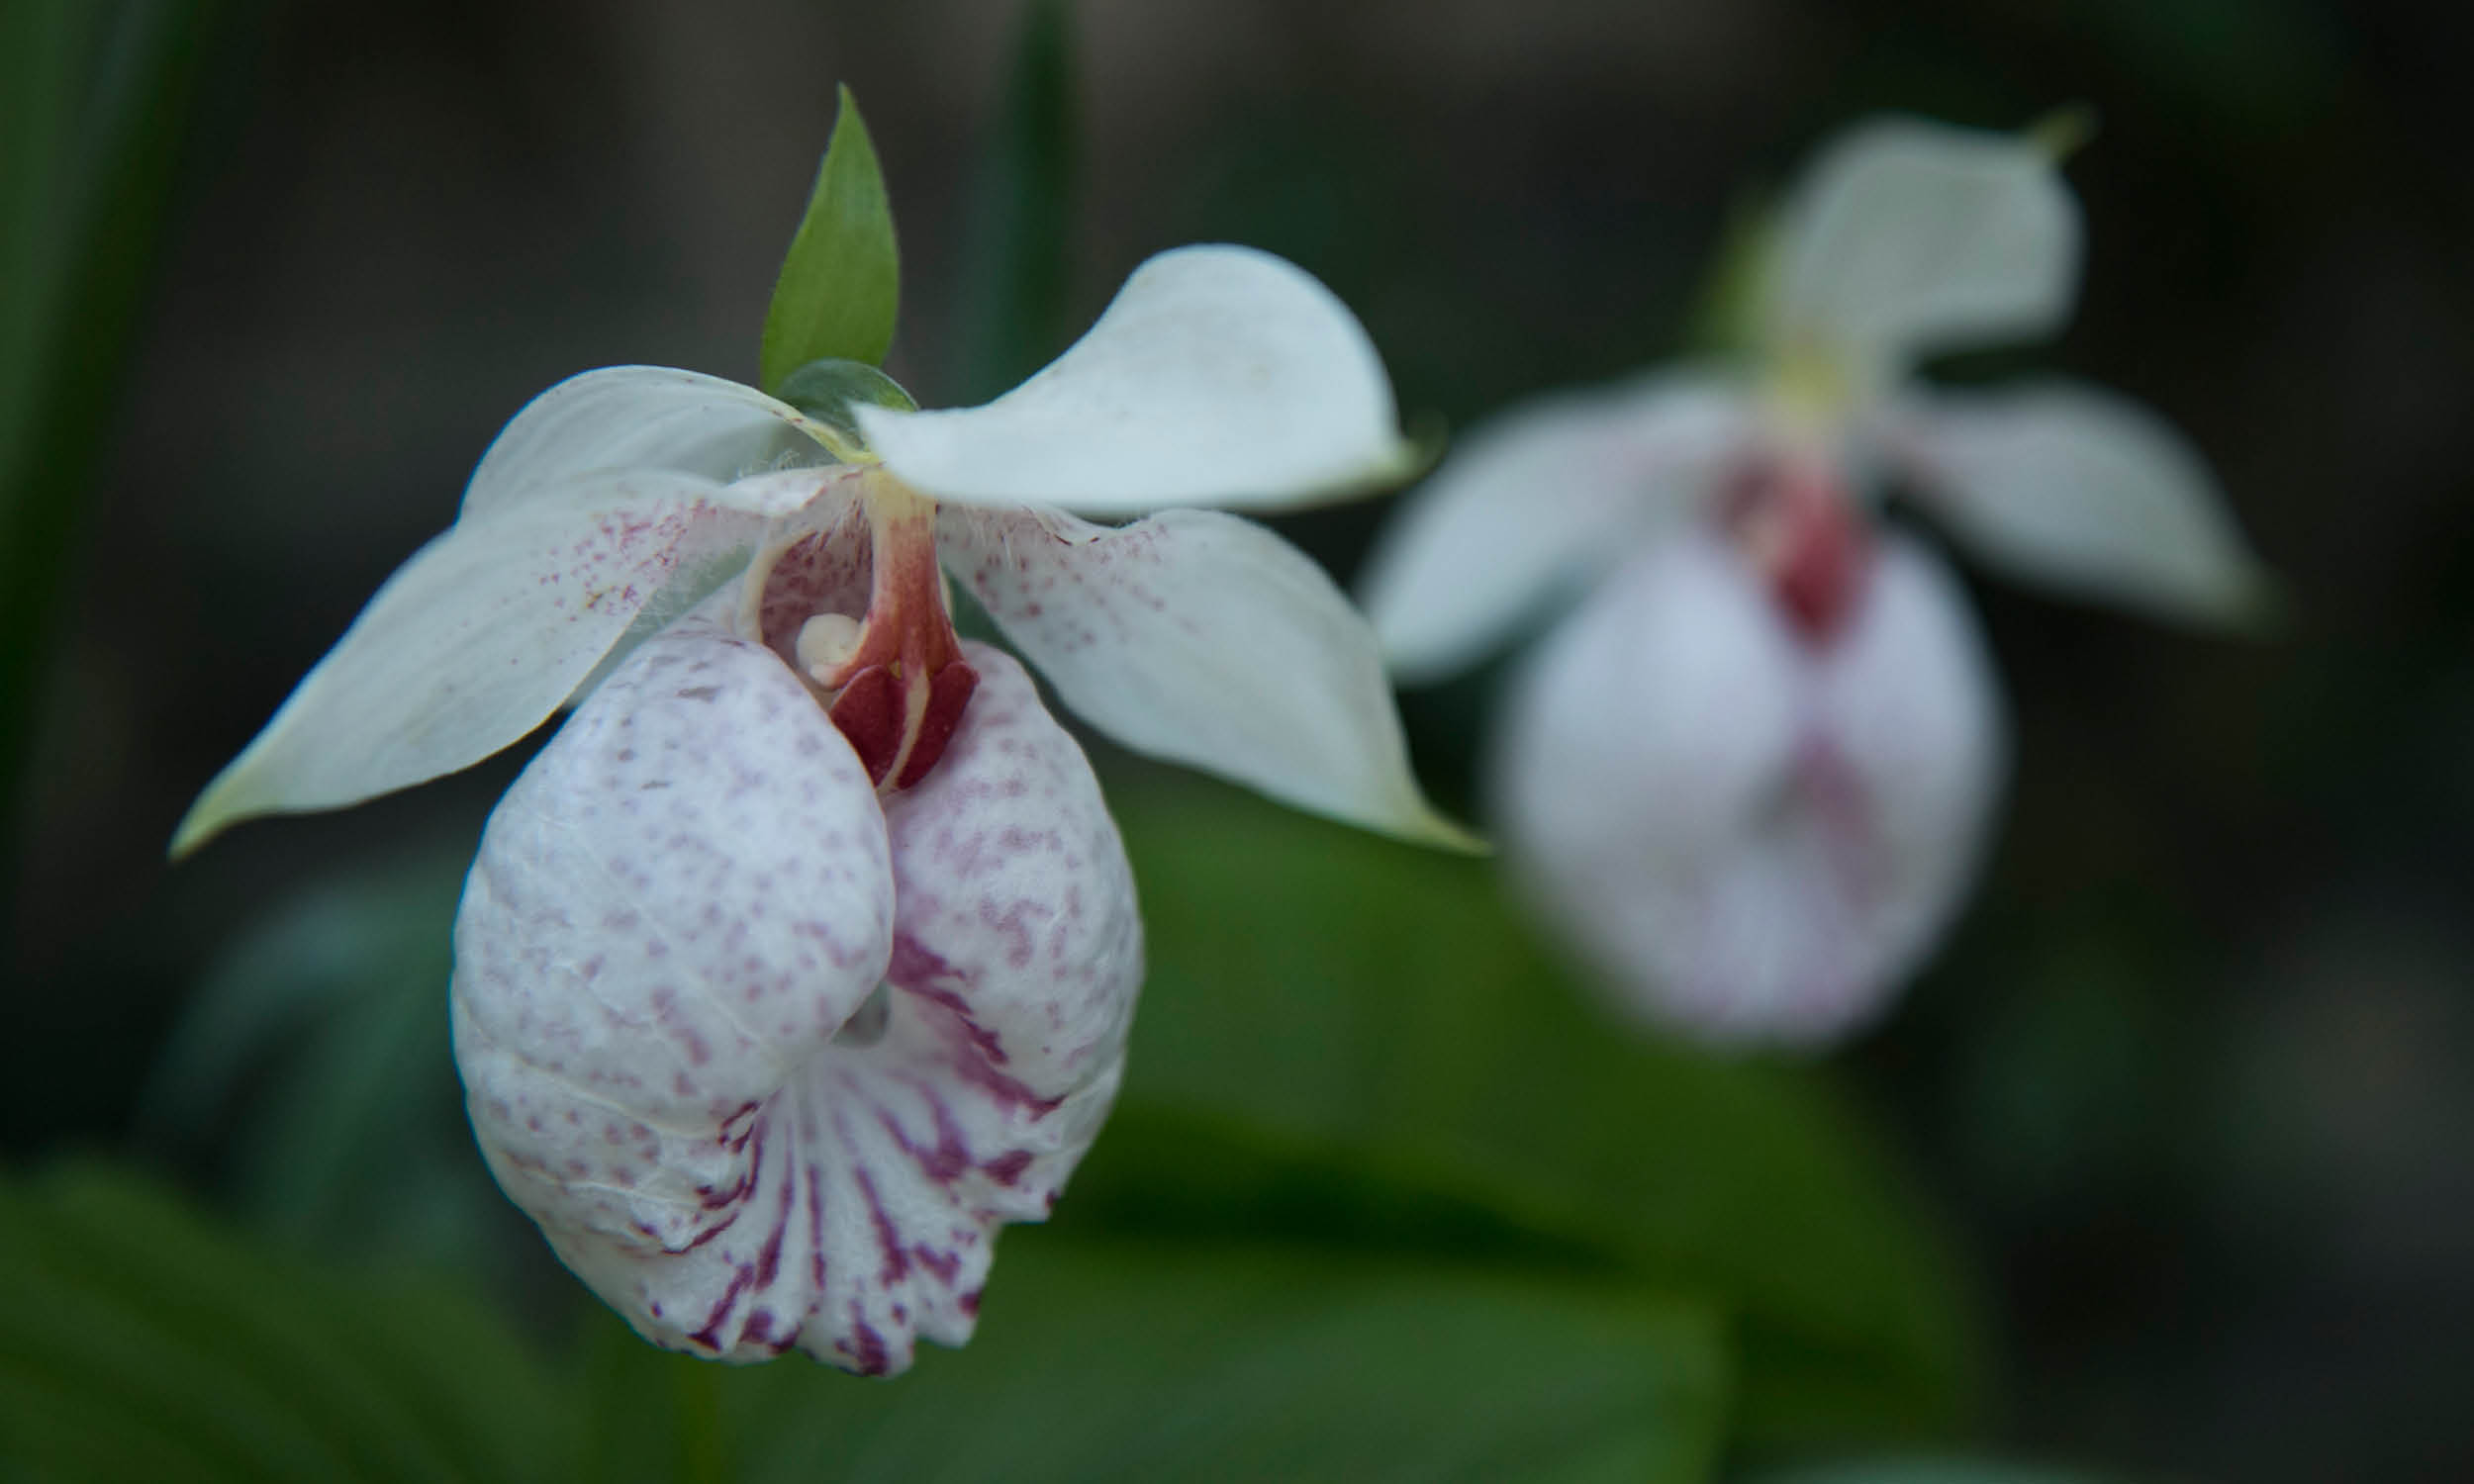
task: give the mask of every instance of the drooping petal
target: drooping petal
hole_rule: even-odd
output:
[[[1849,623],[1820,649],[1802,643],[1733,550],[1697,532],[1663,544],[1614,577],[1603,594],[1552,639],[1512,700],[1496,788],[1509,848],[1542,914],[1572,938],[1635,1013],[1721,1044],[1814,1044],[1845,1033],[1878,1008],[1946,925],[1970,878],[2003,762],[1995,686],[1950,577],[1913,542],[1885,537]]]
[[[1125,747],[1221,775],[1295,806],[1403,837],[1466,848],[1472,839],[1434,810],[1418,790],[1372,631],[1318,565],[1276,535],[1241,518],[1214,511],[1174,510],[1113,530],[1054,512],[1004,512],[958,508],[940,512],[939,543],[947,565],[1076,712]]]
[[[653,641],[590,699],[494,817],[457,931],[456,1045],[477,1132],[495,1172],[570,1265],[650,1340],[695,1353],[751,1361],[796,1345],[844,1368],[875,1373],[904,1368],[916,1335],[957,1345],[970,1335],[998,1225],[1042,1217],[1102,1119],[1117,1078],[1142,955],[1129,872],[1087,766],[1008,659],[978,651],[983,687],[939,769],[881,812],[863,773],[810,696],[768,651],[700,614]]]
[[[460,518],[467,520],[570,485],[583,475],[606,471],[665,470],[727,486],[757,474],[825,461],[818,426],[794,409],[752,388],[701,373],[654,366],[618,366],[584,372],[549,388],[521,410],[489,447],[466,489]],[[751,481],[739,493],[751,512],[775,516],[797,507],[778,504],[788,487]]]
[[[1665,526],[1698,509],[1752,434],[1755,410],[1740,388],[1714,375],[1666,375],[1620,387],[1558,395],[1514,411],[1480,427],[1407,503],[1372,558],[1363,590],[1369,618],[1395,673],[1407,680],[1426,680],[1463,668],[1556,589],[1585,581],[1629,554]]]
[[[759,517],[724,506],[738,498],[700,478],[650,470],[584,477],[460,521],[401,567],[243,752],[209,785],[175,833],[176,856],[241,817],[343,806],[463,768],[522,738],[560,706],[677,575],[725,566],[762,529]]]
[[[2137,404],[2081,384],[2047,381],[1990,392],[1912,397],[1898,410],[1889,440],[1894,460],[1921,500],[1977,555],[2012,577],[2048,589],[2177,619],[2233,624],[2260,617],[2275,587],[2232,520],[2219,488],[2197,451],[2163,419]]]
[[[1414,453],[1397,432],[1393,398],[1380,361],[1360,324],[1325,286],[1282,258],[1243,246],[1205,245],[1163,252],[1137,269],[1091,330],[1059,359],[1011,392],[978,409],[911,413],[865,405],[854,410],[872,447],[904,482],[940,501],[995,506],[1036,503],[1109,516],[1189,504],[1261,510],[1292,507],[1398,479],[1413,466]]]
[[[2079,213],[2047,146],[2026,135],[1979,132],[1900,118],[1858,125],[1831,141],[1802,175],[1782,211],[1764,319],[1776,346],[1817,345],[1849,360],[1843,370],[1870,386],[1881,386],[1923,355],[2047,334],[2067,317],[2082,254]]]

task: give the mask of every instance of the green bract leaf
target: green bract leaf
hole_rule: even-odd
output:
[[[126,1175],[78,1167],[32,1184],[0,1184],[0,1475],[68,1479],[326,1481],[522,1481],[574,1477],[573,1408],[493,1317],[460,1292],[427,1284],[338,1281],[281,1255],[253,1249],[189,1214],[174,1200]]]
[[[1165,1116],[1251,1128],[1261,1148],[1309,1151],[1325,1164],[1415,1189],[1438,1211],[1494,1212],[1494,1226],[1462,1219],[1448,1247],[1499,1244],[1505,1227],[1723,1298],[1741,1314],[1743,1427],[1756,1443],[1822,1442],[1938,1435],[1969,1411],[1976,1339],[1940,1236],[1851,1114],[1816,1076],[1787,1065],[1718,1061],[1645,1039],[1589,1006],[1508,913],[1486,864],[1416,852],[1198,786],[1130,787],[1120,778],[1110,790],[1143,890],[1151,967],[1117,1117],[1125,1130]],[[1197,1228],[1217,1221],[1261,1225],[1262,1159],[1233,1159],[1200,1146],[1184,1167],[1113,1129],[1100,1140],[1060,1208],[1060,1221],[1182,1205]],[[1298,1202],[1286,1191],[1301,1232],[1340,1241],[1415,1241],[1402,1202]]]
[[[602,1442],[581,1476],[604,1480],[711,1477],[764,1484],[828,1477],[842,1481],[1121,1481],[1474,1479],[1681,1481],[1705,1479],[1717,1453],[1726,1375],[1721,1324],[1708,1308],[1628,1287],[1270,1246],[1091,1243],[1029,1229],[1008,1234],[976,1339],[962,1351],[930,1353],[900,1383],[872,1386],[803,1363],[734,1371],[660,1353],[616,1331],[597,1356],[590,1435]]]
[[[787,253],[768,311],[761,343],[760,386],[778,392],[796,368],[819,359],[847,359],[873,364],[881,362],[893,338],[899,295],[899,256],[892,219],[876,152],[848,88],[841,88],[839,114],[804,217]]]
[[[863,446],[865,441],[851,409],[862,404],[914,412],[918,405],[901,386],[875,366],[865,362],[846,359],[820,359],[801,365],[784,379],[775,396],[832,430],[854,446]]]

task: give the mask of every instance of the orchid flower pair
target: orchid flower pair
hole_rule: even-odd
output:
[[[1204,245],[1142,265],[1080,343],[1010,394],[969,411],[923,412],[863,361],[819,357],[782,380],[781,397],[689,371],[627,366],[578,375],[524,407],[480,461],[453,526],[407,562],[181,824],[176,854],[247,815],[341,806],[469,766],[575,706],[491,815],[455,923],[454,1043],[476,1136],[493,1172],[568,1264],[648,1339],[692,1353],[745,1361],[795,1347],[861,1373],[901,1371],[919,1337],[959,1345],[971,1334],[999,1226],[1043,1217],[1101,1123],[1119,1078],[1144,954],[1131,872],[1088,763],[1011,656],[955,635],[945,575],[962,584],[1077,714],[1129,748],[1206,769],[1302,807],[1414,839],[1464,842],[1417,791],[1372,632],[1317,565],[1257,524],[1190,505],[1277,509],[1397,478],[1410,463],[1380,360],[1350,312],[1302,270],[1247,248]],[[871,152],[851,168],[847,112],[818,189],[882,201]],[[794,280],[799,244],[775,302],[847,308]],[[1112,529],[1068,515],[1175,508]]]
[[[1885,120],[1852,130],[1827,147],[1785,197],[1754,278],[1751,363],[1697,365],[1537,403],[1482,428],[1414,502],[1371,562],[1365,603],[1398,675],[1416,681],[1466,666],[1559,589],[1592,590],[1527,666],[1505,705],[1493,793],[1505,844],[1544,916],[1574,940],[1640,1016],[1716,1042],[1813,1044],[1844,1034],[1878,1011],[1955,914],[1980,853],[2006,759],[1996,682],[1955,582],[1929,550],[1877,517],[1881,485],[1894,483],[1987,564],[2024,581],[2172,618],[2237,624],[2260,613],[2269,591],[2200,460],[2154,416],[2114,396],[2061,380],[1981,392],[1936,391],[1911,377],[1928,356],[2053,332],[2067,317],[2078,272],[2081,225],[2049,139]]]

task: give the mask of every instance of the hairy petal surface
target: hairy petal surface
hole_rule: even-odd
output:
[[[1664,375],[1625,386],[1548,397],[1484,424],[1406,505],[1374,554],[1363,589],[1369,618],[1395,673],[1410,681],[1432,679],[1466,666],[1542,601],[1564,588],[1592,578],[1665,526],[1700,510],[1753,432],[1754,408],[1743,390],[1714,375]]]
[[[878,1373],[905,1366],[916,1335],[958,1344],[970,1333],[997,1224],[1042,1216],[1106,1110],[1140,971],[1139,932],[1122,853],[1081,754],[1038,706],[1026,677],[993,650],[972,656],[986,679],[940,769],[883,812],[856,760],[805,688],[763,646],[734,637],[711,608],[649,643],[594,695],[495,815],[458,923],[455,1034],[477,1135],[501,1182],[582,1277],[657,1344],[733,1360],[761,1359],[794,1345],[847,1368]]]
[[[466,490],[460,518],[473,518],[558,489],[584,475],[607,471],[662,470],[729,485],[751,475],[819,463],[826,457],[816,424],[791,407],[749,387],[701,373],[654,366],[618,366],[580,373],[546,390],[520,411],[485,453]],[[778,492],[752,483],[743,509],[774,516],[797,507],[764,508],[764,498]]]
[[[1773,345],[1818,343],[1850,358],[1850,373],[1881,386],[1922,355],[2047,334],[2064,322],[2074,296],[2083,242],[2079,212],[2046,147],[2026,136],[1983,132],[1904,119],[1882,119],[1855,128],[1830,142],[1801,177],[1782,212],[1765,316]]]
[[[1914,396],[1898,409],[1890,439],[1896,463],[1925,504],[1976,554],[2008,575],[2061,593],[2188,622],[2236,623],[2259,617],[2271,599],[2274,584],[2248,549],[2202,458],[2170,424],[2135,403],[2074,382],[2045,381],[1994,392]]]
[[[1118,528],[1099,527],[1057,512],[1000,512],[960,508],[939,512],[939,542],[945,561],[1071,708],[1125,747],[1220,775],[1301,808],[1410,839],[1467,848],[1471,837],[1437,813],[1418,790],[1372,631],[1318,565],[1263,526],[1217,511],[1174,510]]]
[[[762,528],[759,516],[724,505],[732,497],[704,479],[653,471],[586,476],[491,513],[463,519],[400,567],[245,750],[209,785],[176,832],[172,851],[183,854],[231,823],[256,814],[342,806],[461,769],[517,741],[558,709],[679,574],[723,565]]]
[[[1189,504],[1252,510],[1286,508],[1404,477],[1415,459],[1397,432],[1393,397],[1380,358],[1359,323],[1330,291],[1292,263],[1251,248],[1207,244],[1161,253],[1138,268],[1091,330],[1055,362],[992,404],[960,411],[911,412],[862,405],[853,411],[872,447],[902,480],[938,501],[993,506],[1037,503],[1110,516]]]
[[[1814,1044],[1845,1033],[1877,1009],[1950,919],[1973,871],[2004,757],[1992,677],[1949,575],[1912,542],[1885,536],[1846,628],[1819,650],[1800,641],[1732,548],[1697,533],[1661,544],[1622,572],[1549,643],[1515,696],[1496,788],[1508,843],[1540,909],[1597,963],[1632,1011],[1720,1044]]]

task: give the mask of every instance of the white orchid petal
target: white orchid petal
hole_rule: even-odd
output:
[[[1951,394],[1912,399],[1901,411],[1890,445],[1920,498],[1975,553],[2005,573],[2036,585],[2171,618],[2235,624],[2261,616],[2274,588],[2228,513],[2220,489],[2196,450],[2170,425],[2142,407],[2092,388],[2066,382],[2044,382],[1991,393]]]
[[[339,807],[461,769],[520,739],[558,708],[678,571],[708,566],[760,529],[754,516],[722,509],[710,481],[653,471],[584,477],[483,516],[461,520],[400,567],[246,749],[208,786],[174,836],[174,854],[183,853],[238,819],[265,813]]]
[[[854,412],[871,447],[904,482],[941,501],[999,506],[1039,503],[1105,516],[1193,504],[1252,510],[1286,508],[1398,479],[1414,466],[1414,453],[1398,435],[1392,395],[1379,356],[1358,322],[1326,287],[1284,259],[1249,248],[1209,244],[1162,253],[1138,268],[1091,330],[1059,359],[1011,392],[978,409],[913,413],[861,405]]]
[[[1466,666],[1544,599],[1610,566],[1663,526],[1699,509],[1751,435],[1755,409],[1740,388],[1714,375],[1687,374],[1544,399],[1480,426],[1426,485],[1409,499],[1372,558],[1363,589],[1368,616],[1395,673],[1410,681],[1435,678]]]
[[[1891,378],[1921,355],[2046,334],[2067,318],[2082,255],[2078,209],[2046,145],[2026,136],[1972,131],[1900,118],[1860,125],[1832,140],[1803,174],[1783,210],[1766,305],[1769,333],[1780,346],[1818,342],[1854,359],[1848,370],[1860,378]]]
[[[1319,566],[1273,533],[1244,519],[1214,511],[1174,510],[1113,530],[1058,513],[999,512],[961,508],[940,512],[938,539],[946,562],[1072,709],[1123,746],[1218,774],[1298,807],[1407,838],[1467,848],[1471,837],[1433,810],[1418,789],[1372,632]]]
[[[729,634],[714,605],[651,642],[587,702],[494,816],[457,930],[456,1044],[477,1132],[495,1172],[570,1265],[650,1340],[697,1353],[748,1361],[796,1345],[844,1368],[880,1374],[906,1367],[916,1335],[956,1345],[969,1337],[998,1225],[1041,1218],[1094,1133],[1115,1085],[1142,956],[1129,873],[1088,767],[1009,658],[974,645],[983,682],[942,763],[921,786],[880,806],[855,759],[809,693],[767,649]]]
[[[1509,847],[1542,913],[1574,938],[1634,1012],[1718,1043],[1813,1044],[1845,1033],[1876,1010],[1948,923],[1971,876],[2001,770],[2002,750],[1994,681],[1952,582],[1927,554],[1900,538],[1884,540],[1848,626],[1820,651],[1801,642],[1734,550],[1698,533],[1662,544],[1623,572],[1547,646],[1515,695],[1497,788]]]
[[[787,487],[742,479],[792,465],[814,465],[826,458],[815,424],[796,410],[749,387],[696,372],[651,366],[619,366],[585,372],[553,386],[522,409],[486,451],[465,492],[461,518],[476,518],[598,471],[667,470],[734,487],[723,503],[761,514],[784,513],[764,506]]]

